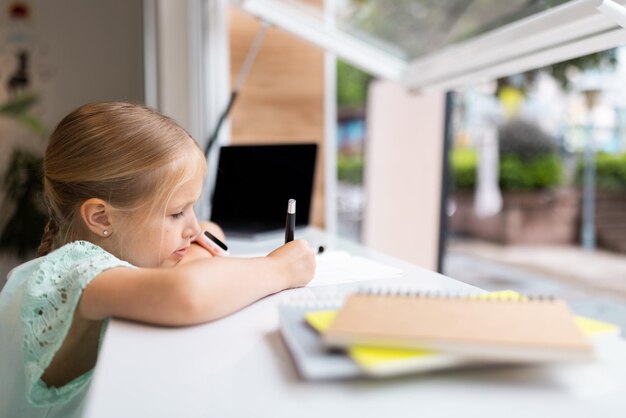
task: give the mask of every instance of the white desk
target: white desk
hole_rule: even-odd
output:
[[[198,326],[181,328],[161,328],[112,319],[102,347],[86,404],[86,416],[90,418],[155,417],[359,417],[540,417],[626,417],[626,342],[617,338],[607,338],[601,346],[599,361],[590,365],[513,368],[454,371],[428,375],[416,375],[380,381],[364,379],[334,382],[308,382],[300,379],[278,330],[277,304],[286,297],[330,294],[360,286],[352,284],[290,290],[266,298],[222,320]],[[322,244],[331,249],[342,249],[402,268],[405,273],[403,279],[388,279],[385,283],[418,286],[426,290],[468,290],[468,285],[313,230],[306,230],[306,238],[314,245]],[[253,253],[282,240],[278,237],[270,243],[230,243],[234,254]]]

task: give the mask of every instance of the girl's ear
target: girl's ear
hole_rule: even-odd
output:
[[[111,235],[112,231],[112,225],[110,221],[111,208],[109,204],[101,199],[95,198],[90,198],[81,204],[80,209],[80,214],[83,221],[87,227],[92,233],[105,238]]]

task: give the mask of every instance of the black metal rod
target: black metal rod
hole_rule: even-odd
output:
[[[448,234],[448,203],[451,186],[452,177],[450,174],[450,164],[449,162],[453,131],[452,120],[454,101],[454,92],[448,91],[445,96],[444,136],[443,141],[442,171],[441,182],[440,210],[439,229],[439,238],[437,266],[437,271],[443,274],[443,265]]]

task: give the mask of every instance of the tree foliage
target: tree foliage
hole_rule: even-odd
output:
[[[368,85],[373,78],[372,76],[340,60],[337,60],[337,103],[341,106],[364,106],[366,102]]]

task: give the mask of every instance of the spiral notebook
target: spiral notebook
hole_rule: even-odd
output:
[[[411,373],[423,373],[462,367],[481,367],[486,364],[493,364],[493,361],[472,359],[457,355],[430,350],[386,348],[362,346],[351,346],[344,352],[326,349],[320,336],[332,325],[344,298],[328,297],[322,298],[288,299],[279,307],[280,329],[301,377],[311,380],[346,378],[364,376],[379,378]],[[619,336],[621,330],[615,325],[576,315],[575,322],[582,333],[590,338],[602,338],[608,335]],[[527,300],[525,296],[509,290],[473,295],[474,298]]]
[[[590,359],[594,353],[592,344],[576,325],[573,315],[564,301],[551,299],[487,299],[476,297],[455,297],[440,295],[363,292],[348,296],[330,326],[323,334],[324,342],[331,347],[348,347],[358,345],[376,347],[415,348],[440,351],[469,358],[499,361],[528,362]]]

